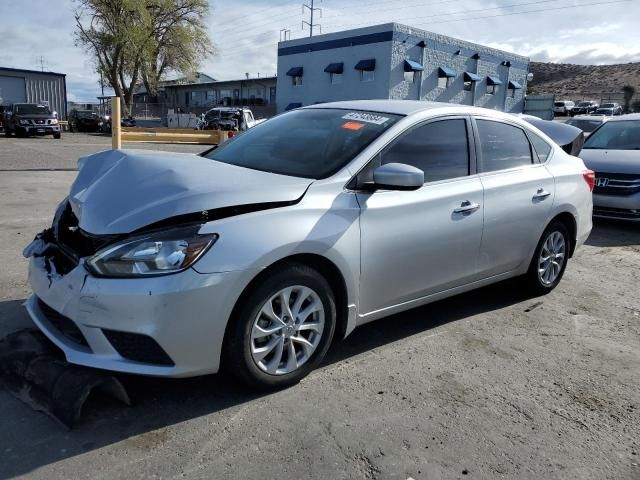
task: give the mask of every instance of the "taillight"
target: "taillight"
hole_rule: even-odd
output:
[[[588,185],[591,192],[593,192],[595,184],[595,172],[591,170],[585,170],[584,172],[583,170],[583,175],[584,179]]]
[[[229,139],[233,137],[234,136],[234,132],[232,131],[228,131],[227,134]]]

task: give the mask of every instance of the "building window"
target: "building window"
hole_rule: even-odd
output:
[[[438,87],[441,88],[449,88],[451,85],[454,79],[454,77],[449,77],[441,76],[439,77],[438,78]]]
[[[341,73],[331,73],[330,76],[331,84],[342,84],[343,80],[343,74]]]
[[[407,71],[409,72],[404,72],[404,80],[409,83],[414,83],[416,77],[414,71]]]
[[[292,76],[292,85],[295,86],[301,86],[302,84],[302,76]]]
[[[515,98],[515,94],[516,90],[514,89],[509,89],[509,97],[511,98]]]
[[[487,94],[492,95],[496,94],[497,92],[497,85],[487,84]]]
[[[472,91],[473,87],[473,82],[469,81],[465,81],[464,83],[463,90],[466,91]]]
[[[375,78],[373,70],[361,70],[361,81],[364,82],[369,82],[374,81]]]

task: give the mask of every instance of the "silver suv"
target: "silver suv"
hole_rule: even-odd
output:
[[[523,285],[540,295],[556,288],[575,249],[584,242],[591,230],[593,172],[588,171],[580,159],[566,153],[533,125],[507,114],[465,106],[423,102],[374,100],[330,103],[290,111],[262,123],[201,156],[143,151],[108,151],[82,158],[68,198],[59,205],[51,228],[41,233],[25,251],[33,295],[25,305],[34,321],[72,363],[138,374],[178,377],[217,372],[222,366],[253,387],[278,387],[296,382],[319,364],[334,338],[343,338],[361,324],[508,278],[523,277]]]

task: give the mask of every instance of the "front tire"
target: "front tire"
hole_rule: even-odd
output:
[[[273,270],[240,299],[239,307],[231,320],[223,347],[223,367],[251,389],[274,389],[293,385],[311,372],[323,359],[331,343],[336,326],[336,309],[333,291],[325,278],[314,269],[300,264],[288,264]]]
[[[53,138],[56,139],[60,139],[61,137],[61,133],[55,133],[54,135],[53,133]]]
[[[526,284],[532,293],[538,295],[544,295],[552,291],[559,283],[563,276],[567,263],[570,250],[571,242],[568,230],[562,222],[554,221],[544,231],[537,246],[528,271],[525,277]]]

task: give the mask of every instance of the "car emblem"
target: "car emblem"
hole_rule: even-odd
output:
[[[597,178],[596,179],[596,186],[599,187],[605,187],[608,185],[609,181],[609,179],[607,178],[599,177]]]

